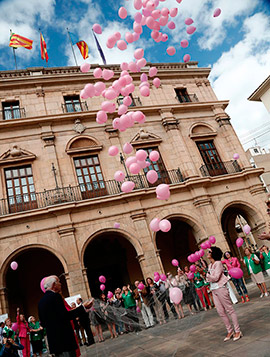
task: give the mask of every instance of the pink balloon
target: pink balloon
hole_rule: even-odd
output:
[[[125,40],[129,43],[131,43],[135,40],[133,38],[133,34],[129,32],[126,32],[125,36]]]
[[[174,288],[170,288],[169,293],[170,298],[173,303],[177,305],[180,303],[183,297],[182,291],[178,288],[176,287],[172,287]]]
[[[103,103],[102,101],[101,107],[103,111],[107,112],[112,113],[114,112],[116,108],[116,104],[108,101],[104,101]]]
[[[189,43],[187,40],[182,40],[180,43],[182,48],[184,48],[188,47]]]
[[[183,58],[183,59],[185,63],[189,62],[191,58],[189,54],[185,54]]]
[[[179,263],[177,259],[173,259],[171,262],[173,266],[178,267],[179,265]]]
[[[229,269],[228,273],[229,273],[230,276],[236,279],[238,279],[242,278],[243,274],[243,273],[242,269],[236,267],[234,268]]]
[[[160,10],[156,9],[157,10],[152,11],[152,16],[154,20],[157,20],[160,16]]]
[[[118,95],[118,94],[115,90],[111,88],[111,89],[106,90],[105,94],[105,98],[109,100],[111,100],[115,99]]]
[[[153,30],[151,33],[151,37],[155,40],[159,38],[159,32],[157,30]]]
[[[138,313],[142,312],[141,311],[138,305],[136,308],[136,312]]]
[[[172,46],[171,46],[167,48],[167,54],[171,56],[175,55],[176,51],[176,49]]]
[[[136,32],[133,33],[133,38],[134,42],[138,40],[140,38],[140,34]]]
[[[196,27],[192,26],[188,26],[186,32],[187,30],[187,33],[191,35],[192,34],[196,31]]]
[[[124,7],[120,7],[118,13],[118,14],[121,19],[125,19],[127,16],[127,11]]]
[[[170,196],[170,190],[168,185],[166,184],[161,184],[156,187],[156,193],[158,198],[162,200],[165,200],[169,198]]]
[[[156,67],[151,67],[149,70],[149,76],[152,77],[156,76],[156,75],[158,71]]]
[[[159,227],[161,231],[166,232],[170,231],[171,227],[171,223],[168,220],[164,219],[165,220],[161,220],[159,224]]]
[[[159,227],[160,219],[156,218],[155,217],[152,221],[151,219],[150,225],[149,225],[151,230],[155,232],[157,232],[161,229]]]
[[[128,181],[124,182],[121,186],[121,191],[127,193],[131,192],[134,188],[135,187],[135,183],[131,181]]]
[[[132,156],[128,158],[125,162],[126,166],[129,168],[130,165],[137,162],[137,160],[135,156]]]
[[[216,242],[216,238],[214,236],[210,236],[209,238],[209,242],[212,244],[215,244]]]
[[[192,18],[186,18],[185,20],[185,24],[188,25],[190,25],[194,22]]]
[[[191,257],[191,262],[196,262],[198,260],[196,255],[195,254],[191,254],[190,259]]]
[[[83,99],[87,99],[88,97],[88,96],[84,90],[81,90],[80,94],[80,98]]]
[[[165,7],[161,9],[161,15],[164,16],[168,16],[170,11],[169,10],[169,9]]]
[[[165,26],[168,22],[168,17],[166,16],[161,16],[159,20],[159,22],[161,26]]]
[[[108,299],[111,299],[113,297],[113,293],[110,291],[108,291],[107,296]]]
[[[159,152],[155,150],[154,150],[150,152],[149,157],[151,161],[155,162],[159,160],[160,156]]]
[[[218,17],[221,13],[221,9],[219,8],[217,8],[214,10],[213,17]]]
[[[94,85],[95,90],[96,90],[101,93],[104,89],[105,91],[106,86],[105,83],[101,82],[96,82]]]
[[[148,155],[146,151],[141,149],[137,151],[136,154],[136,159],[140,161],[146,160],[146,159]]]
[[[152,16],[148,16],[146,20],[146,26],[151,29],[155,28],[154,27],[155,20],[154,20]]]
[[[178,13],[178,9],[176,8],[172,8],[170,11],[170,16],[172,17],[176,17]]]
[[[146,59],[144,58],[140,59],[137,61],[137,63],[138,67],[141,68],[145,67],[145,66],[147,63]]]
[[[134,21],[133,28],[133,29],[135,33],[140,35],[143,31],[142,29],[142,25],[135,22]],[[136,41],[136,39],[134,37],[134,33],[133,35],[134,41]]]
[[[159,275],[154,275],[154,281],[157,282],[159,281],[160,277]]]
[[[105,123],[107,120],[107,116],[106,112],[101,110],[102,111],[98,111],[97,114],[97,122],[101,124]]]
[[[115,32],[113,35],[114,37],[117,41],[121,39],[121,33],[119,32]]]
[[[84,62],[80,67],[81,72],[85,73],[89,71],[91,66],[91,64],[86,62]]]
[[[104,69],[102,73],[102,77],[106,80],[110,80],[114,75],[114,71],[106,69]]]
[[[115,118],[112,123],[114,129],[120,129],[121,123],[120,122],[120,118]]]
[[[124,144],[123,149],[124,153],[129,154],[133,151],[133,146],[129,143],[128,142]]]
[[[94,24],[92,28],[95,33],[98,34],[102,34],[102,27],[98,24]]]
[[[152,184],[154,184],[158,179],[158,175],[156,171],[154,170],[149,170],[146,175],[148,181]]]
[[[144,86],[140,88],[140,94],[144,97],[148,97],[150,94],[150,89],[146,86]]]
[[[201,257],[199,252],[197,251],[193,254],[196,256],[196,257],[198,261]]]
[[[162,42],[166,42],[168,39],[168,35],[166,34],[162,34],[161,39]]]
[[[100,285],[100,290],[103,291],[105,290],[105,285],[103,284]]]
[[[174,27],[176,27],[174,22],[173,21],[169,21],[167,27],[168,25],[168,28],[172,30],[176,28]]]
[[[127,48],[127,44],[124,40],[121,40],[117,41],[117,47],[122,51],[126,49]]]
[[[188,279],[191,280],[194,278],[194,273],[193,272],[189,272],[187,275]]]
[[[162,281],[166,281],[167,279],[166,275],[164,274],[160,274],[160,278]]]
[[[153,83],[156,88],[160,88],[159,87],[161,83],[160,79],[157,77],[155,79],[154,77]]]
[[[106,280],[105,276],[101,275],[99,278],[99,282],[104,284],[105,282],[106,284]]]
[[[141,111],[137,111],[132,114],[132,115],[135,121],[138,121],[136,122],[142,123],[144,121],[145,117],[145,116]]]
[[[45,281],[47,278],[48,277],[44,277],[41,281],[40,283],[40,287],[43,293],[45,293],[45,291],[46,291],[44,287]]]
[[[142,1],[140,0],[134,0],[134,7],[136,10],[140,10],[142,6]]]
[[[139,59],[143,58],[144,54],[144,50],[141,48],[137,49],[136,49],[134,53],[134,58],[139,60]]]
[[[238,153],[235,153],[233,156],[234,161],[235,160],[238,160],[240,157]]]
[[[12,261],[10,265],[11,269],[13,270],[17,270],[18,266],[18,263],[16,261]]]
[[[244,241],[240,236],[236,241],[236,243],[237,247],[241,247],[243,245]]]
[[[118,109],[118,114],[121,115],[126,113],[128,109],[128,107],[126,105],[122,104],[121,104]]]
[[[179,3],[181,3],[183,1],[181,0],[175,0]]]
[[[117,146],[111,146],[110,148],[109,146],[108,153],[110,156],[116,156],[118,154],[119,150]]]
[[[96,68],[95,70],[94,68],[93,74],[95,78],[100,78],[102,75],[102,69],[100,68]]]
[[[15,323],[13,323],[12,326],[12,330],[16,332],[17,331],[19,327],[17,322]],[[45,292],[45,291],[44,290],[44,292]]]
[[[132,174],[138,174],[140,172],[141,168],[137,163],[134,163],[130,165],[129,169]]]
[[[120,68],[121,66],[121,70],[123,71],[128,69],[128,63],[124,62],[122,62]]]
[[[118,170],[120,171],[116,171],[114,175],[114,179],[119,182],[123,181],[125,177],[125,175],[122,171]]]
[[[203,249],[200,249],[199,251],[200,257],[204,256],[205,253]]]
[[[189,269],[190,269],[190,271],[194,273],[196,270],[196,266],[192,264]]]
[[[142,20],[142,14],[140,12],[136,12],[134,16],[134,20],[138,23],[140,24]]]
[[[114,224],[114,228],[117,229],[121,228],[120,227],[120,223],[116,222]]]
[[[251,231],[251,227],[247,224],[243,226],[243,229],[244,233],[249,234]]]
[[[211,246],[211,244],[209,240],[205,241],[206,250],[207,248],[208,250]]]
[[[138,289],[143,290],[145,286],[144,285],[143,283],[139,283],[138,285]]]

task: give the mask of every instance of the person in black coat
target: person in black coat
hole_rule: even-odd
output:
[[[50,276],[45,280],[44,287],[46,291],[39,303],[38,307],[40,323],[46,329],[50,353],[57,356],[74,357],[76,356],[75,350],[77,349],[77,345],[73,329],[70,320],[80,316],[85,310],[85,308],[90,308],[92,303],[88,301],[74,310],[67,311],[65,307],[64,302],[60,294],[61,290],[61,284],[57,276]]]

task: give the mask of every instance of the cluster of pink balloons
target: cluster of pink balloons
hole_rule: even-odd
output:
[[[161,231],[166,232],[170,231],[171,227],[171,224],[169,220],[165,219],[161,220],[157,218],[154,218],[150,223],[150,228],[153,232],[157,232],[161,230]]]
[[[99,278],[99,282],[103,284],[100,285],[100,290],[103,291],[105,290],[105,285],[104,284],[106,283],[106,279],[105,276],[101,275]]]

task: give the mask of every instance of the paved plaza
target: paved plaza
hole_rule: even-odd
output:
[[[147,357],[152,356],[166,357],[170,356],[179,357],[187,357],[191,356],[196,357],[221,356],[254,357],[270,357],[270,297],[259,298],[259,290],[253,285],[248,284],[248,287],[251,299],[249,303],[234,305],[238,315],[240,324],[244,337],[235,342],[231,341],[224,343],[223,340],[226,334],[225,328],[215,309],[205,312],[201,312],[190,317],[186,311],[186,318],[179,320],[170,320],[170,322],[164,325],[157,325],[156,327],[141,331],[138,334],[130,333],[111,340],[106,333],[106,341],[87,348],[83,347],[82,352],[82,356],[94,356],[98,357],[117,356]],[[268,288],[270,288],[270,281],[268,278],[267,283]]]

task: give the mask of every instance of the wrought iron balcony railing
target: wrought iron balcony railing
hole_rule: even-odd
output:
[[[243,171],[236,160],[231,160],[231,161],[215,163],[207,164],[201,166],[200,169],[202,176],[218,176],[222,175],[231,174]]]
[[[177,99],[181,104],[193,102],[199,102],[199,100],[196,94],[192,94],[182,95],[178,94],[180,95],[176,95],[175,99]]]
[[[24,194],[3,199],[0,200],[0,216],[8,215],[8,214],[53,206],[64,203],[81,201],[86,199],[103,197],[116,195],[122,193],[121,188],[121,183],[114,180],[110,180],[108,181],[100,181],[92,183],[78,185],[78,186],[58,188],[50,190],[44,190],[44,192]],[[139,175],[131,175],[126,177],[125,181],[129,180],[134,182],[135,184],[134,190],[147,189],[156,186],[161,183],[174,184],[183,182],[184,179],[179,168],[172,170],[162,172],[164,173],[159,173],[159,180],[154,184],[150,184],[147,180],[145,174]]]
[[[70,113],[77,112],[88,111],[88,107],[86,102],[74,102],[70,103],[67,103],[61,104],[63,112],[64,113]]]
[[[16,119],[25,118],[26,116],[25,108],[14,108],[10,109],[4,109],[0,111],[1,115],[1,118],[4,120]]]

